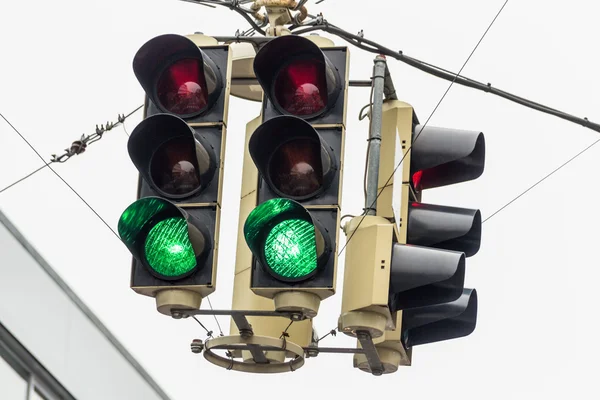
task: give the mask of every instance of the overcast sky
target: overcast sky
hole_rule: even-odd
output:
[[[193,320],[177,321],[156,313],[154,299],[135,294],[129,287],[130,254],[114,234],[48,169],[0,195],[0,208],[174,400],[242,395],[244,399],[301,398],[309,394],[322,399],[382,395],[399,398],[454,399],[597,398],[597,361],[600,354],[598,312],[600,193],[598,174],[599,144],[485,223],[480,253],[467,260],[466,286],[477,288],[479,303],[477,330],[466,338],[418,347],[413,352],[413,366],[378,379],[352,368],[352,355],[320,355],[296,372],[278,375],[251,375],[219,369],[188,350],[191,339],[206,335]],[[143,92],[132,71],[132,58],[139,47],[154,36],[165,33],[227,35],[248,27],[245,20],[225,7],[215,9],[173,0],[29,1],[3,2],[0,6],[0,36],[2,63],[0,78],[0,110],[47,160],[97,125],[136,108],[143,102]],[[463,75],[582,117],[600,122],[600,58],[597,51],[599,2],[588,0],[561,2],[512,0],[508,4],[464,70]],[[480,209],[484,219],[549,172],[598,138],[598,133],[484,93],[454,85],[428,125],[483,131],[486,142],[486,163],[484,175],[473,182],[427,191],[422,198],[426,202]],[[388,1],[328,0],[318,5],[308,2],[310,13],[322,12],[329,21],[353,33],[363,29],[367,37],[412,56],[457,72],[505,0],[454,0]],[[53,166],[115,230],[122,211],[135,200],[137,172],[126,151],[127,137],[119,127],[66,163]],[[217,292],[210,297],[215,308],[230,308],[239,202],[245,123],[259,114],[259,104],[234,99],[230,105]],[[350,88],[342,214],[359,214],[363,206],[362,183],[368,121],[358,122],[359,109],[368,102],[369,89]],[[422,122],[427,119],[449,83],[390,59],[390,68],[400,99],[412,104]],[[0,189],[43,163],[7,124],[0,121]],[[340,293],[323,302],[314,324],[321,335],[335,327],[340,310]],[[373,55],[351,47],[351,79],[367,79],[371,74]],[[354,346],[354,340],[340,336],[322,341],[325,346]],[[143,115],[137,113],[125,123],[130,133]],[[338,289],[342,290],[343,256],[338,268]],[[213,318],[203,317],[202,321],[217,332]],[[221,326],[228,331],[229,319],[222,317]]]

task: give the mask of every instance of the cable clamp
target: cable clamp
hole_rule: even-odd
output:
[[[320,25],[324,23],[325,21],[324,17],[321,11],[316,17],[316,25]]]

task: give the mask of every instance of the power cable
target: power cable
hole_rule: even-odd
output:
[[[70,188],[73,193],[77,195],[80,199],[110,230],[120,241],[120,239],[116,232],[110,226],[96,211],[80,194],[47,163],[46,165],[66,186]],[[31,144],[6,118],[1,112],[0,117],[2,117],[9,125],[25,142],[36,154],[44,163],[46,163],[41,155]]]
[[[385,188],[391,180],[406,156],[411,150],[430,120],[435,113],[442,102],[453,85],[458,76],[462,71],[469,61],[492,26],[508,2],[508,0],[506,0],[477,43],[453,80],[448,87],[427,119],[425,123],[416,135],[412,142],[412,143],[394,169],[392,173],[387,180],[368,209],[372,209]],[[338,254],[339,258],[364,220],[367,214],[366,215],[366,208],[361,219],[344,245]]]
[[[220,336],[224,336],[224,335],[219,322],[216,316],[216,315],[213,314],[214,319],[217,324],[220,334]],[[206,298],[209,304],[210,308],[210,309],[214,311],[211,301],[209,296],[206,297]]]
[[[558,167],[551,172],[546,175],[514,198],[497,210],[484,220],[483,219],[482,224],[489,220],[507,207],[515,201],[524,195],[532,189],[541,183],[549,177],[561,169],[575,159],[584,153],[588,150],[595,145],[600,142],[600,139],[598,139],[592,143],[575,155]]]
[[[79,198],[104,224],[114,235],[121,243],[121,239],[117,233],[96,211],[71,185],[50,166],[50,162],[45,165],[28,175],[30,176],[43,168],[48,167],[64,184],[68,186],[71,191],[76,194]],[[43,157],[19,131],[1,112],[0,117],[14,130],[40,159],[45,162]],[[222,330],[216,315],[212,315],[217,323],[221,336],[223,336],[223,330]],[[209,334],[209,336],[213,334],[198,320],[197,321]],[[209,296],[206,297],[211,310],[213,309]],[[139,109],[139,108],[129,114],[129,116]],[[10,186],[14,185],[18,182],[11,184]],[[21,178],[21,181],[27,178]],[[6,188],[2,190],[3,192]]]
[[[12,183],[0,190],[0,194],[21,182],[32,176],[43,169],[49,166],[50,164],[48,163],[44,163],[46,164],[42,166],[33,171],[27,175],[23,177]]]
[[[182,1],[202,5],[217,5],[224,6],[236,12],[242,16],[252,27],[256,31],[266,37],[266,33],[252,18],[253,11],[246,9],[239,4],[248,3],[250,2],[238,1],[212,0],[180,0]]]
[[[586,117],[581,118],[527,99],[494,87],[489,83],[485,84],[472,79],[450,71],[407,55],[400,51],[395,51],[388,48],[364,37],[364,34],[356,35],[350,33],[325,20],[321,14],[315,17],[309,14],[312,19],[300,25],[294,24],[289,29],[294,31],[295,36],[319,30],[335,35],[363,50],[377,54],[386,55],[420,70],[446,80],[468,87],[493,94],[518,104],[577,124],[600,133],[600,124],[591,121]],[[246,2],[240,0],[234,1],[206,0],[181,0],[197,4],[201,2],[226,6],[239,13],[260,33],[265,36],[265,32],[248,16],[254,12],[242,8],[239,4]],[[500,10],[502,10],[507,2],[505,2]]]
[[[337,332],[337,328],[335,328],[331,330],[326,334],[316,340],[316,342],[317,344],[324,339],[330,335],[335,337]]]
[[[106,132],[120,125],[122,126],[125,134],[129,137],[129,134],[126,129],[125,124],[125,120],[143,107],[143,104],[126,115],[118,115],[116,123],[111,122],[107,122],[106,126],[102,125],[97,125],[94,133],[87,135],[82,135],[79,140],[74,141],[69,148],[64,150],[64,153],[59,156],[53,153],[51,160],[40,167],[30,173],[8,185],[0,190],[0,194],[19,183],[27,179],[48,166],[53,163],[63,163],[69,160],[72,156],[81,154],[86,151],[87,146],[101,139]],[[9,124],[16,132],[16,129],[9,123]],[[7,123],[9,122],[3,117]]]
[[[287,326],[284,331],[283,330],[279,338],[280,339],[282,339],[283,337],[284,341],[286,337],[289,337],[289,334],[287,332],[288,330],[294,322],[294,320],[291,320],[289,324]]]
[[[444,69],[412,57],[404,55],[402,51],[394,51],[373,41],[364,38],[364,36],[354,35],[344,30],[334,26],[326,21],[322,21],[322,23],[315,23],[313,26],[293,32],[297,35],[317,30],[321,30],[335,35],[363,50],[377,54],[382,54],[388,56],[405,63],[413,67],[438,77],[465,86],[496,95],[529,108],[567,120],[600,133],[600,124],[590,121],[587,117],[581,118],[567,113],[541,104],[493,87],[490,83],[484,84],[475,80],[463,76],[458,73],[454,73]]]
[[[207,335],[207,337],[212,338],[214,338],[213,333],[212,331],[208,330],[205,326],[196,316],[192,315],[192,318],[206,331]]]

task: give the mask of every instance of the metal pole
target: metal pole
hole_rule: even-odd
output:
[[[375,215],[377,206],[376,203],[378,186],[381,138],[382,118],[382,112],[384,92],[384,85],[386,66],[386,60],[384,56],[378,55],[374,61],[373,88],[373,102],[371,116],[371,130],[369,136],[369,144],[367,174],[367,192],[365,210],[367,215]]]

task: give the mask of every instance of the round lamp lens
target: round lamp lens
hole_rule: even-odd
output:
[[[290,64],[282,69],[279,73],[276,78],[274,87],[276,100],[283,109],[292,115],[301,116],[313,115],[321,112],[326,108],[328,100],[326,80],[324,74],[319,72],[322,68],[322,64],[315,60],[301,60]]]
[[[321,148],[320,143],[306,139],[297,139],[285,143],[277,148],[270,162],[269,169],[270,178],[274,186],[284,194],[293,197],[306,197],[316,192],[322,187],[323,181],[323,169],[321,159]]]
[[[160,190],[168,194],[175,195],[186,195],[198,189],[201,185],[197,159],[195,149],[195,142],[189,138],[182,137],[178,137],[163,144],[157,151],[153,157],[150,167],[151,176],[154,183]]]
[[[208,93],[201,60],[195,59],[181,59],[170,66],[164,71],[159,79],[157,87],[157,92],[158,98],[162,106],[169,111],[177,115],[190,115],[201,111],[208,105]]]
[[[315,236],[315,227],[310,223],[304,220],[295,219],[291,220],[286,220],[276,225],[269,233],[265,243],[265,257],[267,265],[275,274],[284,278],[292,280],[301,279],[313,273],[317,267],[317,252]]]
[[[186,275],[196,267],[196,259],[193,247],[188,237],[188,229],[187,222],[182,218],[170,218],[159,222],[151,229],[146,238],[144,247],[146,260],[149,265],[154,271],[163,276],[173,278]]]

